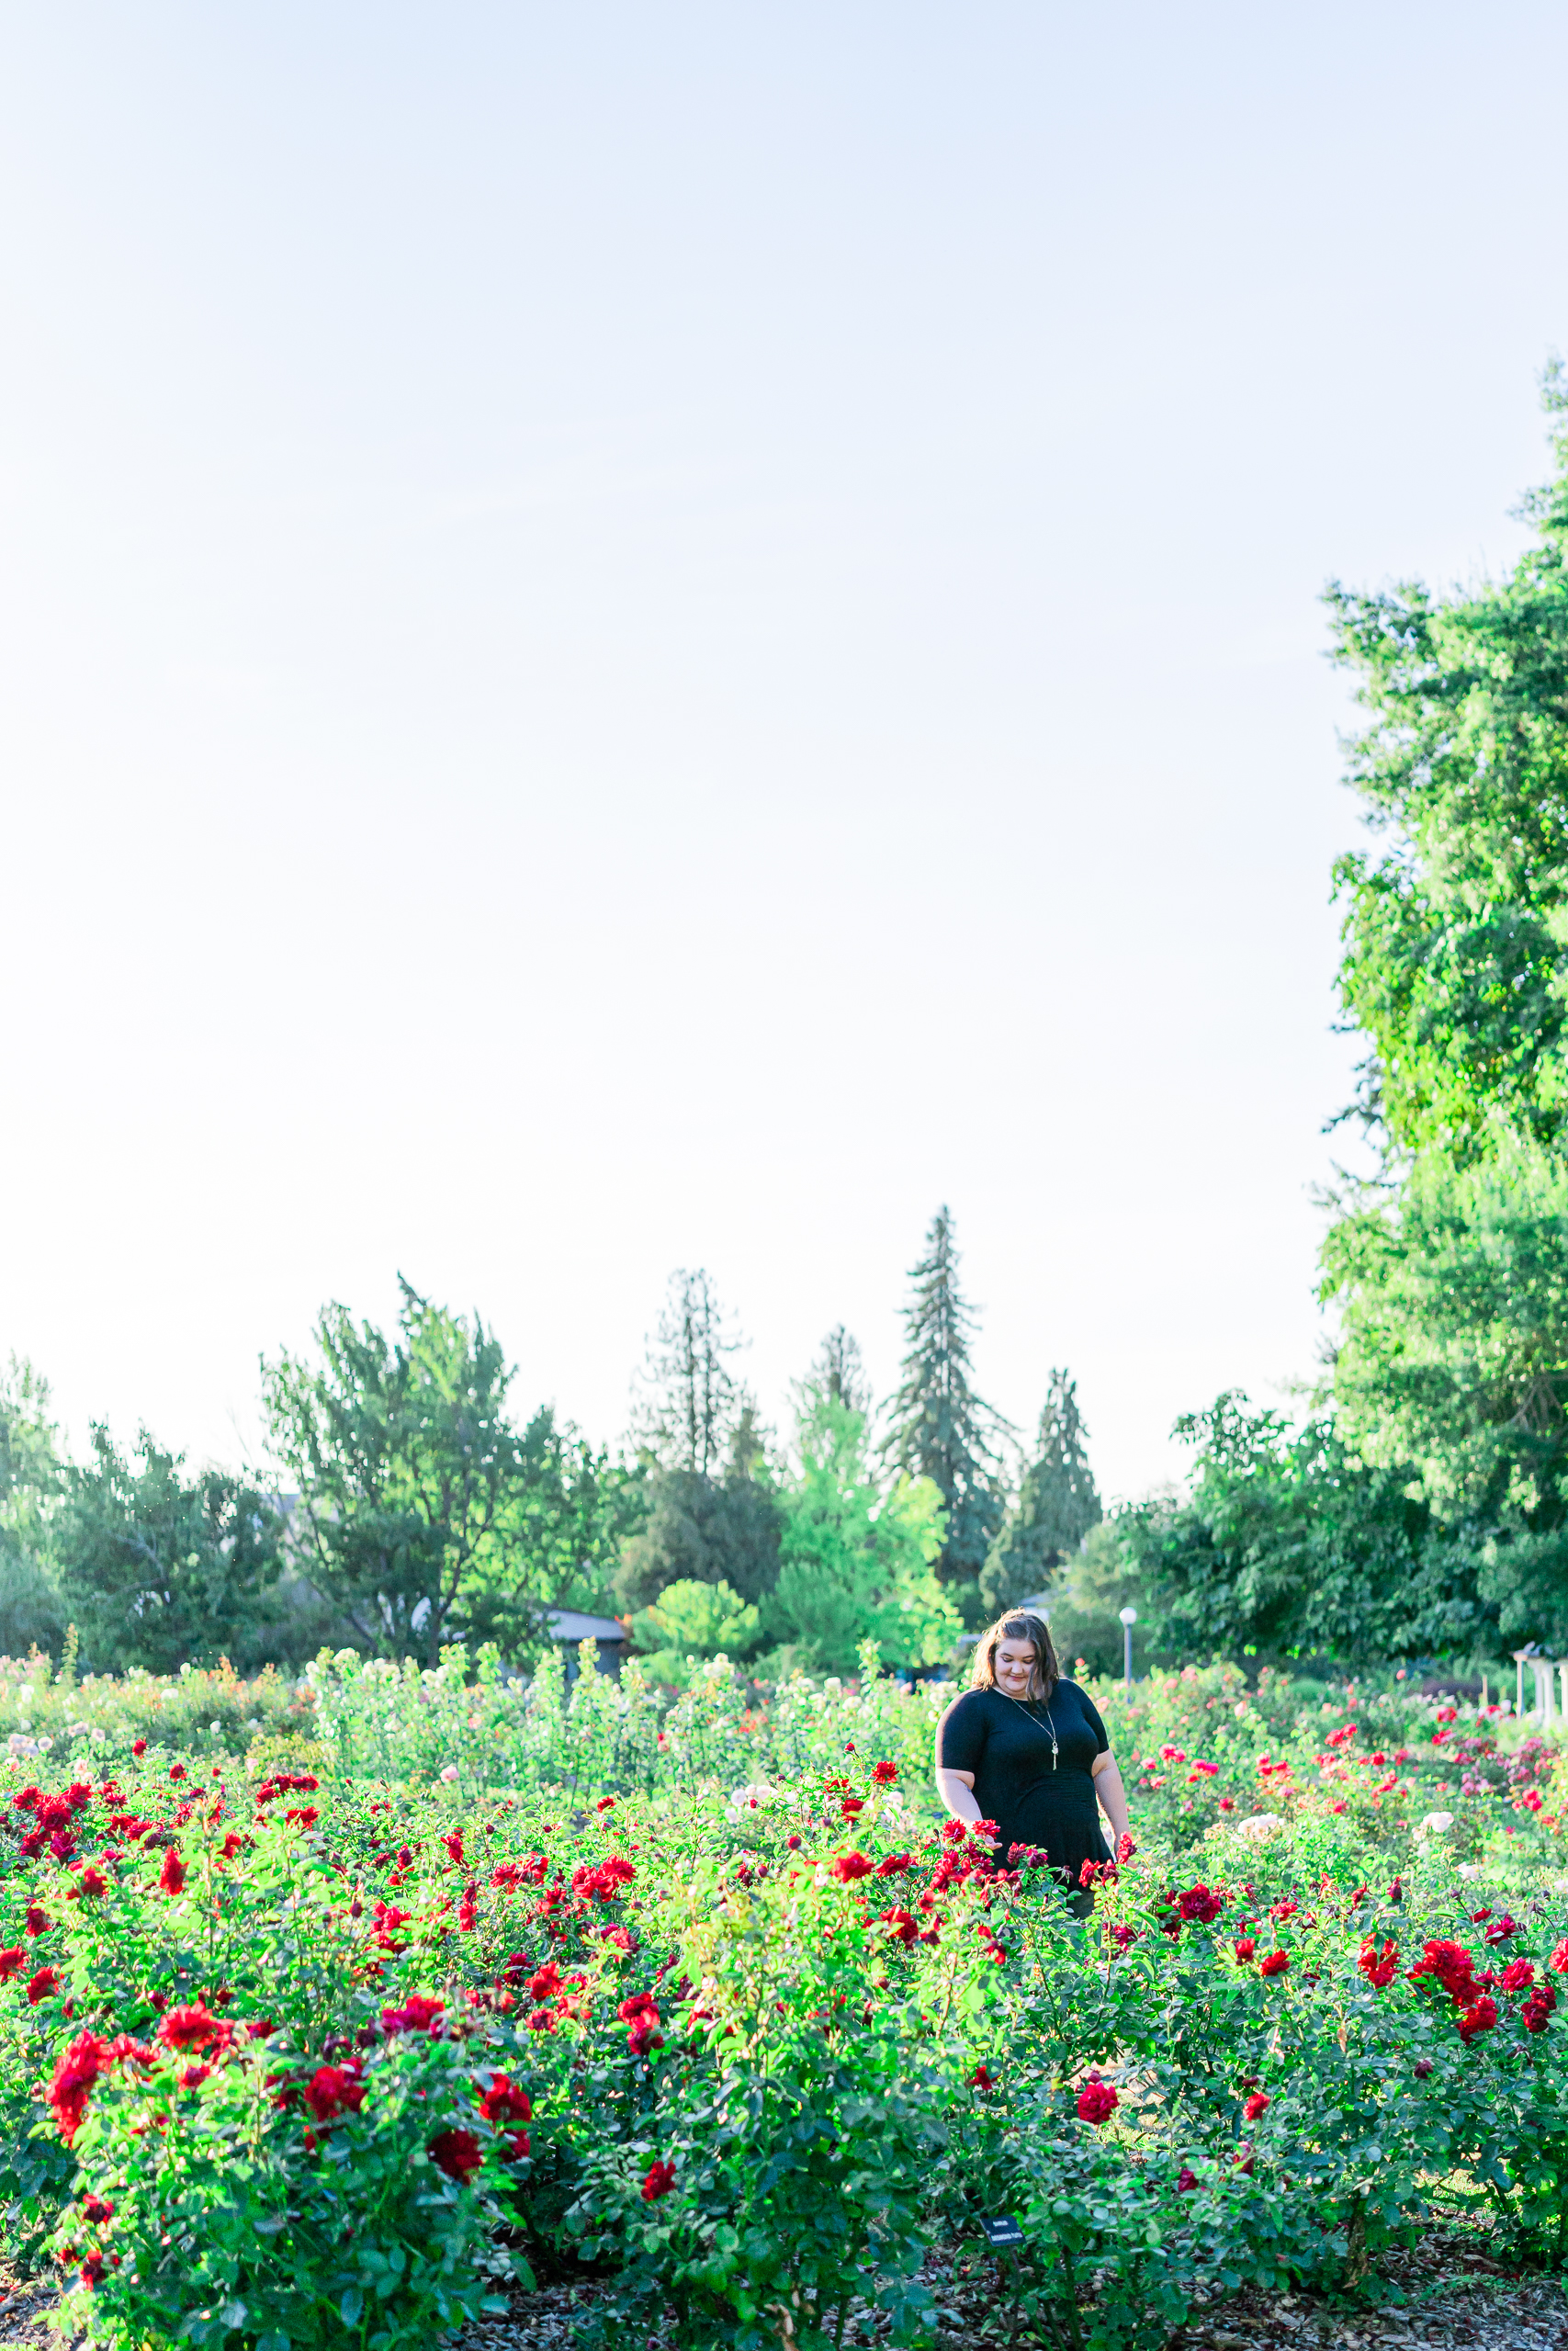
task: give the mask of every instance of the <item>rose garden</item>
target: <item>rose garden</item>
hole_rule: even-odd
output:
[[[1086,1926],[1023,1851],[993,1859],[934,1809],[928,1758],[940,1690],[900,1688],[866,1656],[855,1679],[795,1678],[762,1694],[719,1663],[670,1704],[638,1673],[563,1681],[550,1658],[527,1688],[454,1652],[435,1671],[323,1657],[303,1682],[208,1674],[53,1684],[36,1659],[27,1672],[36,1737],[6,1765],[0,1971],[5,2223],[12,2263],[63,2280],[62,2323],[115,2344],[394,2345],[459,2328],[536,2278],[580,2279],[581,2337],[700,2345],[933,2343],[965,2273],[993,2280],[997,2330],[1059,2345],[1148,2343],[1251,2285],[1305,2285],[1351,2308],[1389,2295],[1381,2258],[1438,2224],[1510,2266],[1554,2265],[1568,2243],[1568,1884],[1548,1725],[1385,1687],[1322,1689],[1216,1666],[1095,1687],[1133,1790],[1136,1851],[1106,1871]],[[995,2254],[983,2223],[1012,2219],[1021,2242]]]

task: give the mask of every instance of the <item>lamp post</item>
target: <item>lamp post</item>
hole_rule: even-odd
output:
[[[1137,1611],[1130,1604],[1122,1607],[1119,1614],[1124,1635],[1124,1684],[1126,1691],[1130,1696],[1132,1652],[1132,1629],[1137,1619]]]

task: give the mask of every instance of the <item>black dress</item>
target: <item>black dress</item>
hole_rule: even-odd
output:
[[[1058,1681],[1048,1702],[1017,1701],[996,1688],[973,1688],[955,1701],[940,1719],[936,1745],[937,1768],[971,1772],[981,1815],[998,1824],[998,1860],[1006,1865],[1012,1844],[1043,1848],[1066,1889],[1077,1894],[1083,1863],[1111,1859],[1101,1828],[1091,1769],[1099,1756],[1109,1751],[1109,1737],[1096,1708],[1075,1682]],[[1088,1911],[1088,1898],[1074,1906]]]

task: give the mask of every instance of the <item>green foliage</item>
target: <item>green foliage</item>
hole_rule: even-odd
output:
[[[488,1594],[514,1592],[521,1532],[511,1511],[524,1480],[523,1443],[505,1415],[510,1373],[493,1333],[432,1305],[403,1281],[397,1343],[367,1321],[356,1327],[344,1306],[325,1307],[315,1329],[320,1359],[315,1364],[284,1354],[262,1370],[271,1442],[299,1486],[299,1544],[302,1565],[362,1644],[378,1653],[400,1656],[417,1641],[434,1664],[467,1583],[473,1578]]]
[[[1562,1050],[1568,989],[1568,382],[1554,366],[1544,384],[1558,469],[1551,483],[1526,503],[1540,539],[1504,579],[1443,597],[1415,582],[1371,595],[1329,589],[1337,656],[1355,675],[1369,723],[1351,745],[1348,776],[1387,841],[1383,850],[1342,858],[1335,876],[1346,909],[1340,988],[1348,1018],[1371,1038],[1361,1109],[1405,1150],[1439,1149],[1462,1161],[1489,1154],[1501,1120],[1547,1146],[1561,1136],[1568,1093]]]
[[[780,1490],[784,1524],[778,1585],[764,1605],[764,1628],[791,1661],[814,1671],[850,1671],[861,1644],[870,1637],[894,1662],[914,1666],[936,1663],[949,1653],[962,1627],[949,1591],[932,1570],[941,1554],[943,1516],[940,1494],[931,1479],[900,1476],[885,1491],[872,1471],[865,1415],[809,1385],[802,1391],[797,1431],[800,1474]]]
[[[689,1469],[654,1470],[646,1480],[646,1516],[639,1529],[624,1544],[613,1588],[621,1605],[634,1610],[652,1604],[671,1584],[682,1580],[728,1585],[752,1605],[772,1590],[779,1572],[780,1521],[777,1498],[772,1485],[733,1462],[728,1475],[716,1479]]]
[[[53,1525],[64,1483],[47,1384],[28,1364],[12,1358],[8,1372],[0,1381],[0,1653],[21,1656],[35,1645],[57,1653],[66,1626],[53,1568]]]
[[[909,1274],[916,1290],[905,1315],[908,1341],[900,1385],[886,1408],[889,1424],[881,1452],[909,1478],[927,1478],[937,1487],[945,1515],[944,1533],[935,1566],[939,1580],[955,1588],[954,1597],[969,1621],[980,1619],[979,1577],[1004,1515],[998,1480],[998,1442],[1006,1424],[970,1387],[968,1334],[976,1317],[958,1288],[958,1260],[950,1213],[944,1205],[928,1232],[925,1255]]]
[[[87,1660],[100,1672],[137,1666],[166,1674],[186,1662],[213,1667],[225,1656],[243,1664],[266,1655],[277,1623],[275,1592],[280,1564],[281,1524],[272,1502],[249,1484],[218,1469],[185,1475],[182,1457],[164,1450],[142,1430],[135,1455],[122,1454],[106,1428],[94,1426],[90,1463],[70,1470],[53,1535],[62,1606],[78,1629]]]
[[[1033,1460],[1026,1466],[1019,1492],[994,1543],[981,1577],[981,1597],[988,1616],[1042,1593],[1062,1562],[1077,1550],[1101,1517],[1101,1504],[1086,1452],[1087,1435],[1077,1403],[1076,1385],[1064,1369],[1053,1371],[1047,1398],[1042,1412]]]
[[[1350,1455],[1334,1419],[1318,1418],[1297,1429],[1273,1410],[1254,1408],[1237,1393],[1177,1425],[1195,1456],[1190,1492],[1180,1499],[1159,1499],[1118,1515],[1113,1532],[1126,1564],[1146,1654],[1163,1660],[1252,1653],[1352,1661],[1435,1654],[1468,1656],[1495,1645],[1495,1619],[1476,1592],[1479,1554],[1454,1533],[1435,1524],[1427,1505],[1410,1496],[1408,1471],[1367,1466]]]
[[[1474,1532],[1480,1597],[1499,1612],[1502,1638],[1545,1638],[1559,1649],[1568,1643],[1568,1164],[1533,1144],[1505,1137],[1490,1159],[1461,1169],[1433,1152],[1418,1159],[1396,1196],[1367,1192],[1325,1242],[1325,1294],[1339,1303],[1343,1322],[1334,1385],[1345,1436],[1367,1461],[1417,1477],[1435,1511]]]
[[[1058,1567],[1045,1592],[1048,1624],[1065,1670],[1070,1672],[1080,1658],[1095,1673],[1121,1676],[1124,1660],[1123,1629],[1118,1618],[1121,1608],[1131,1600],[1139,1610],[1134,1663],[1140,1672],[1150,1649],[1148,1619],[1152,1614],[1146,1584],[1134,1544],[1126,1539],[1134,1524],[1124,1514],[1099,1521]]]
[[[633,1639],[647,1655],[645,1669],[653,1679],[669,1682],[684,1681],[688,1660],[728,1656],[743,1659],[757,1647],[761,1628],[760,1612],[726,1584],[683,1579],[665,1587],[657,1603],[638,1612],[632,1622]]]
[[[1553,1959],[1567,1921],[1551,1830],[1527,1800],[1552,1787],[1559,1758],[1512,1726],[1393,1694],[1304,1705],[1282,1678],[1215,1667],[1096,1692],[1127,1769],[1147,1855],[1104,1886],[1088,1927],[1076,1924],[1043,1871],[998,1874],[960,1833],[939,1834],[900,1758],[929,1755],[930,1701],[892,1689],[865,1661],[860,1690],[785,1688],[777,1722],[732,1709],[705,1757],[700,1692],[681,1701],[685,1758],[649,1794],[625,1777],[604,1808],[575,1801],[558,1750],[530,1787],[437,1779],[423,1791],[338,1769],[249,1785],[229,1760],[201,1774],[125,1754],[118,1780],[28,1786],[0,1764],[0,2089],[8,2251],[36,2259],[44,2232],[66,2287],[63,2324],[118,2351],[175,2340],[224,2351],[396,2351],[496,2310],[521,2246],[592,2262],[597,2297],[579,2316],[603,2343],[670,2339],[686,2351],[824,2351],[864,2335],[929,2347],[942,2320],[920,2273],[931,2248],[988,2267],[978,2221],[1010,2210],[1025,2230],[1006,2280],[1020,2318],[1046,2342],[1087,2351],[1149,2351],[1247,2285],[1310,2287],[1362,2305],[1382,2298],[1378,2254],[1484,2206],[1491,2257],[1559,2261],[1568,2244],[1568,2043]],[[321,1668],[322,1708],[381,1689],[463,1744],[495,1678],[443,1683],[352,1655]],[[1497,1769],[1448,1834],[1412,1825],[1434,1780],[1462,1765]],[[572,1690],[574,1739],[589,1750],[615,1686],[589,1674]],[[1455,1889],[1459,1831],[1486,1854]],[[1438,1938],[1450,1947],[1443,1979],[1417,1964]]]
[[[569,1424],[558,1423],[551,1407],[540,1407],[521,1432],[499,1516],[499,1539],[480,1546],[461,1581],[458,1610],[465,1633],[471,1640],[497,1642],[513,1659],[536,1654],[543,1643],[542,1611],[555,1607],[603,1612],[611,1603],[625,1544],[642,1526],[648,1509],[648,1475],[642,1465],[627,1466],[603,1448],[595,1449]]]

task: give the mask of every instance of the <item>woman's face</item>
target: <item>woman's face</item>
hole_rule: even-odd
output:
[[[1035,1662],[1036,1653],[1034,1643],[1025,1640],[1011,1640],[1004,1637],[997,1645],[993,1662],[997,1685],[1009,1695],[1021,1699],[1027,1694]]]

